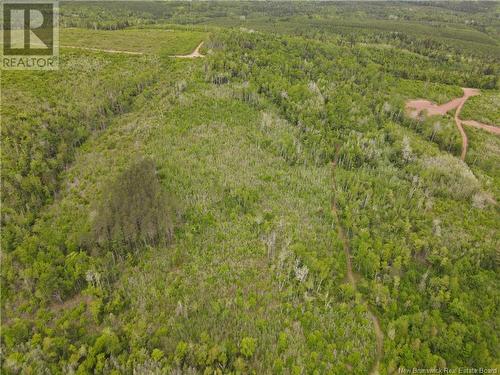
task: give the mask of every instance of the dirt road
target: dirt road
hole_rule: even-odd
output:
[[[337,224],[337,231],[342,243],[346,258],[346,265],[347,279],[356,291],[357,287],[357,284],[355,276],[352,270],[352,259],[348,238],[341,223],[338,211],[339,211],[337,204],[335,195],[336,193],[336,186],[335,171],[337,164],[340,148],[337,147],[335,158],[332,164],[333,194],[331,206],[333,215]],[[378,318],[371,310],[367,303],[367,312],[369,317],[373,322],[375,338],[376,338],[376,355],[375,362],[370,372],[370,375],[379,375],[379,365],[383,355],[383,333]]]
[[[187,55],[175,55],[171,57],[182,58],[194,58],[203,57],[206,55],[202,55],[199,51],[203,44],[204,44],[203,40],[195,49],[193,52]]]
[[[457,127],[458,128],[462,138],[462,147],[461,160],[465,160],[468,144],[468,139],[462,125],[462,121],[459,117],[461,111],[467,99],[472,96],[479,95],[479,90],[475,89],[467,88],[463,88],[464,94],[460,101],[455,113],[454,119]]]
[[[454,99],[442,105],[438,105],[427,100],[417,99],[419,100],[411,100],[406,103],[406,108],[412,118],[417,118],[422,112],[426,112],[429,115],[444,115],[451,110],[456,109],[454,117],[455,123],[462,137],[462,146],[461,159],[465,161],[468,145],[468,140],[467,135],[463,127],[463,125],[469,126],[481,129],[494,134],[500,134],[500,127],[486,124],[472,120],[461,120],[460,115],[461,111],[465,103],[469,98],[480,94],[480,90],[471,88],[462,88],[464,95],[460,98]]]
[[[484,130],[494,134],[500,135],[500,126],[497,126],[485,124],[474,120],[461,120],[462,124]]]

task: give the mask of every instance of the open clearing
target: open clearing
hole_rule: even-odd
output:
[[[448,102],[441,105],[438,105],[428,100],[421,99],[411,100],[407,102],[406,107],[409,112],[411,117],[416,118],[421,112],[426,112],[428,116],[439,115],[444,115],[448,112],[452,110],[457,108],[471,96],[479,95],[479,90],[475,89],[467,88],[463,88],[464,94],[462,97],[454,99]]]
[[[461,159],[465,160],[468,144],[468,139],[462,125],[466,125],[482,129],[493,134],[500,134],[500,128],[495,126],[486,124],[473,120],[469,120],[463,121],[460,117],[461,110],[468,99],[474,96],[480,95],[480,90],[472,88],[463,88],[464,95],[460,98],[456,98],[448,102],[441,105],[438,105],[430,101],[422,99],[411,100],[406,103],[406,109],[411,117],[416,118],[423,112],[429,116],[438,115],[444,115],[451,110],[456,109],[454,119],[462,138],[462,146]]]
[[[64,45],[66,46],[61,46],[61,48],[65,48],[78,49],[91,51],[100,52],[111,53],[115,53],[133,55],[144,55],[144,53],[142,52],[127,51],[123,50],[105,49],[93,48],[89,47],[75,46],[69,46]]]
[[[101,50],[108,52],[139,53],[156,53],[168,55],[186,55],[190,53],[207,37],[207,33],[196,31],[149,29],[129,29],[112,31],[108,30],[88,30],[75,28],[61,29],[60,43],[64,47],[71,46],[70,48],[82,47],[86,49]]]
[[[194,51],[189,54],[185,55],[175,55],[172,57],[183,58],[192,58],[205,57],[199,51],[201,47],[202,47],[204,42],[201,42],[194,50]]]
[[[75,46],[60,46],[63,48],[79,49],[84,50],[99,52],[124,54],[133,55],[144,55],[144,52],[138,52],[122,50],[110,49],[103,49],[87,47]],[[201,42],[190,54],[184,55],[176,55],[170,56],[176,58],[188,58],[188,59],[201,57],[205,57],[205,55],[202,55],[199,51],[202,46],[204,42]]]

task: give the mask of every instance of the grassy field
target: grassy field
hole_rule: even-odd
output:
[[[76,46],[89,48],[104,49],[167,55],[186,54],[191,53],[199,43],[209,36],[205,33],[198,31],[171,30],[165,29],[138,29],[112,30],[94,30],[71,28],[66,29],[61,29],[60,36],[60,44],[63,46]]]

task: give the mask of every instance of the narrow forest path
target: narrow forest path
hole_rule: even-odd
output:
[[[205,55],[202,55],[199,51],[203,44],[204,44],[203,40],[195,49],[194,51],[189,54],[185,55],[175,55],[171,57],[182,58],[192,58],[205,57]]]
[[[332,163],[333,197],[332,195],[331,209],[337,225],[337,231],[342,243],[346,258],[346,265],[347,279],[356,291],[357,289],[357,282],[354,274],[352,270],[352,257],[348,239],[340,220],[339,211],[336,199],[336,187],[335,170],[337,165],[340,148],[337,146],[335,157]],[[376,315],[372,311],[366,302],[367,306],[368,316],[372,320],[374,328],[374,332],[376,340],[376,353],[375,362],[370,372],[370,375],[379,375],[379,367],[383,354],[383,332],[381,328],[380,323]]]
[[[460,115],[461,111],[465,103],[469,98],[480,94],[480,90],[472,88],[462,88],[464,94],[461,98],[456,98],[442,105],[437,105],[431,101],[419,99],[415,100],[411,100],[406,103],[406,109],[408,110],[411,117],[416,118],[424,111],[429,115],[444,115],[449,111],[455,109],[454,121],[462,137],[462,145],[461,160],[465,161],[468,145],[468,138],[463,126],[464,125],[481,129],[493,134],[500,135],[500,127],[486,124],[473,120],[461,120]]]

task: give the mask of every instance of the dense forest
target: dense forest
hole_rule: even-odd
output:
[[[56,71],[2,71],[2,135],[1,373],[14,374],[394,374],[413,369],[498,371],[500,360],[500,208],[500,3],[486,2],[61,2],[60,70]],[[411,113],[408,103],[416,99],[427,111]],[[466,99],[464,88],[478,89],[476,95]]]

